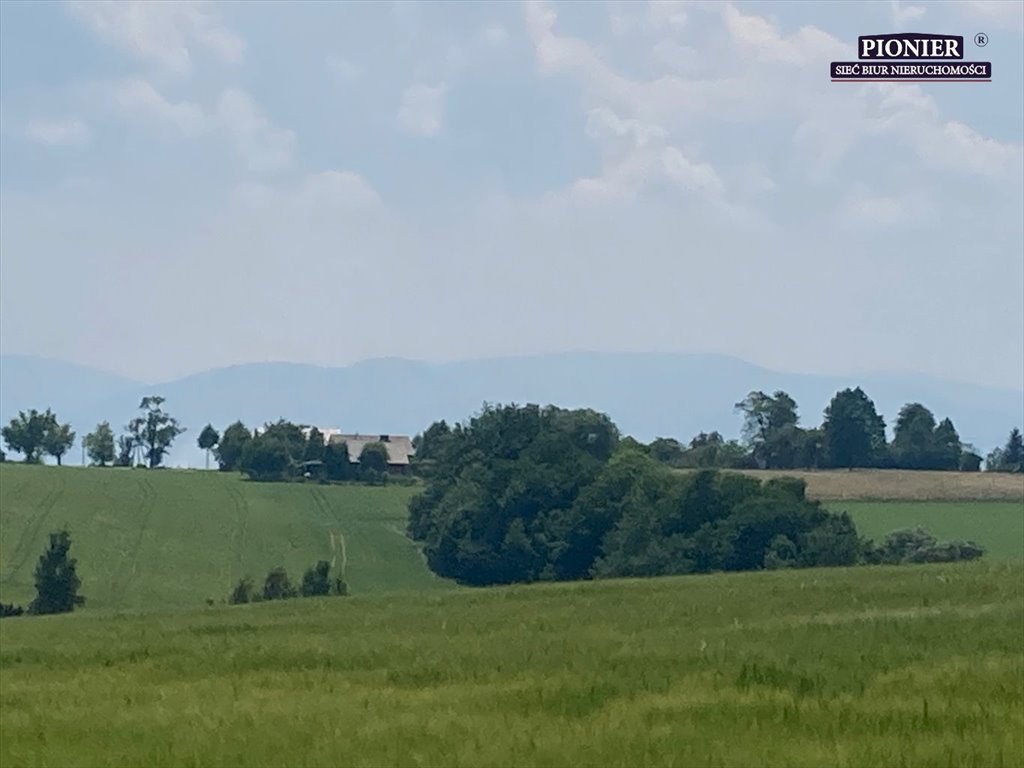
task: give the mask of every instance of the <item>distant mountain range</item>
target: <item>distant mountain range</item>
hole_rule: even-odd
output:
[[[1024,390],[990,388],[917,375],[828,376],[777,372],[725,356],[684,354],[566,353],[434,364],[400,359],[376,359],[337,369],[290,363],[260,363],[221,368],[163,383],[145,384],[72,364],[24,356],[0,355],[0,417],[5,425],[19,410],[51,407],[82,436],[101,420],[109,420],[117,432],[130,420],[143,395],[164,395],[167,409],[188,428],[168,458],[171,466],[203,466],[203,454],[194,443],[203,425],[210,421],[219,429],[238,419],[252,426],[280,418],[363,433],[417,434],[436,420],[463,421],[479,410],[484,402],[553,404],[565,407],[590,407],[608,414],[623,432],[645,442],[661,435],[687,441],[699,431],[717,430],[727,437],[737,437],[742,422],[732,406],[752,390],[785,390],[798,402],[803,426],[817,426],[832,395],[843,387],[861,385],[891,426],[902,404],[920,401],[940,418],[950,416],[962,437],[985,453],[1003,442],[1012,427],[1024,425]],[[78,463],[81,454],[77,445],[66,463]]]

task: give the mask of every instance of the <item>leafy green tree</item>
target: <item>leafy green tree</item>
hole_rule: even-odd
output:
[[[264,583],[262,595],[264,600],[290,599],[298,596],[298,593],[292,585],[285,569],[280,567],[271,570],[268,574]]]
[[[360,470],[364,473],[370,472],[375,473],[385,473],[388,468],[389,455],[386,446],[381,442],[372,442],[365,445],[359,457]]]
[[[187,430],[161,408],[166,399],[159,396],[147,396],[141,400],[139,408],[143,413],[128,424],[128,432],[135,446],[140,448],[150,469],[160,466],[166,453],[176,438]]]
[[[209,469],[209,462],[211,450],[215,448],[220,440],[220,436],[216,429],[211,424],[207,424],[201,432],[197,440],[198,447],[205,451],[205,463],[206,469]]]
[[[908,469],[928,469],[935,468],[937,457],[935,439],[936,421],[931,411],[919,403],[908,403],[902,407],[897,417],[891,451],[897,467]]]
[[[770,396],[761,391],[751,391],[745,399],[734,406],[744,416],[743,435],[758,466],[766,468],[791,468],[794,464],[799,436],[797,408],[796,403],[786,392],[779,390]]]
[[[258,601],[260,596],[251,577],[245,576],[236,585],[229,596],[228,601],[231,605],[242,604],[246,604]]]
[[[302,597],[325,596],[330,595],[332,585],[329,573],[330,571],[330,563],[321,559],[316,565],[308,569],[304,574],[300,589],[300,593]]]
[[[319,461],[323,461],[325,453],[325,443],[323,434],[317,427],[312,427],[306,439],[306,443],[302,457],[304,462]]]
[[[657,461],[674,466],[681,466],[684,459],[684,448],[678,441],[672,438],[668,438],[658,437],[648,447],[647,451],[650,456]]]
[[[47,436],[56,422],[56,418],[49,408],[43,414],[33,409],[28,412],[19,412],[18,416],[10,421],[0,432],[9,449],[23,454],[25,463],[33,464],[39,462],[42,454],[46,448]]]
[[[132,466],[134,457],[136,452],[136,446],[134,438],[130,435],[126,434],[118,437],[117,444],[117,455],[115,461],[115,466],[122,467],[128,467]]]
[[[113,463],[115,459],[115,439],[109,422],[105,421],[98,424],[94,431],[86,435],[83,441],[89,458],[93,463],[102,467],[109,463]]]
[[[963,449],[959,436],[950,418],[944,418],[937,426],[933,435],[933,468],[943,470],[955,470],[959,468]]]
[[[62,465],[62,458],[72,446],[76,437],[75,432],[71,430],[70,424],[59,424],[54,418],[49,425],[44,438],[44,450],[56,459],[58,466]]]
[[[1024,444],[1020,429],[1014,428],[1010,434],[1002,455],[1002,463],[1004,471],[1017,472],[1024,472]]]
[[[331,441],[324,448],[323,460],[324,464],[324,474],[329,480],[341,481],[351,479],[352,475],[352,468],[346,442]]]
[[[254,437],[249,429],[241,421],[237,421],[226,428],[215,449],[215,455],[221,471],[235,471],[240,469],[241,460],[246,447]]]
[[[823,429],[829,461],[832,466],[849,468],[877,466],[883,459],[886,448],[884,419],[877,413],[874,404],[860,387],[838,391],[825,411]]]
[[[26,612],[22,606],[11,604],[0,603],[0,618],[4,618],[15,617],[23,615]]]
[[[246,443],[244,448],[239,467],[251,480],[262,481],[280,481],[293,474],[295,465],[289,450],[290,446],[280,435],[264,433]]]
[[[38,615],[68,612],[85,603],[85,598],[77,593],[82,585],[76,571],[76,560],[68,555],[72,541],[66,529],[50,534],[49,546],[40,557],[35,572],[36,597],[29,606],[29,613]]]

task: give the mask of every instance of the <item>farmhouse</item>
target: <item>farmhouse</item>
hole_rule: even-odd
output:
[[[411,457],[416,453],[409,436],[402,435],[380,434],[347,434],[336,428],[318,428],[323,435],[325,444],[346,444],[350,463],[356,464],[365,446],[371,443],[380,442],[386,447],[388,455],[388,468],[390,472],[404,473],[409,471]],[[312,428],[306,428],[302,430],[307,438]]]

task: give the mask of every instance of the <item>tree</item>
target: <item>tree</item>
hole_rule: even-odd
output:
[[[68,612],[85,603],[85,598],[77,594],[81,584],[76,572],[76,559],[68,557],[71,541],[69,534],[65,529],[51,534],[48,548],[40,557],[35,572],[36,597],[29,606],[29,613],[38,615]]]
[[[55,417],[48,426],[44,439],[44,450],[50,455],[55,457],[58,465],[62,465],[62,458],[75,442],[75,432],[71,430],[70,424],[58,424]]]
[[[828,457],[831,466],[848,468],[877,466],[883,458],[885,449],[885,424],[872,402],[860,387],[838,391],[825,411],[823,429]]]
[[[324,447],[323,462],[324,475],[330,480],[340,481],[350,479],[353,471],[346,443],[331,441]]]
[[[251,480],[262,481],[277,481],[282,480],[291,473],[294,465],[289,449],[288,443],[278,435],[272,434],[262,434],[246,443],[240,460],[239,467]]]
[[[256,591],[254,583],[251,577],[245,576],[236,585],[229,596],[228,601],[231,605],[252,603],[258,600],[260,596]]]
[[[381,442],[372,442],[365,445],[359,457],[359,463],[361,471],[368,472],[383,473],[387,471],[389,458],[386,446]]]
[[[263,600],[287,599],[296,597],[298,593],[292,585],[285,569],[281,567],[270,570],[265,580],[262,594]]]
[[[129,422],[128,431],[132,438],[134,445],[140,447],[150,469],[160,466],[166,453],[175,439],[187,430],[161,408],[166,399],[159,396],[147,396],[141,400],[139,408],[143,414]]]
[[[322,596],[326,596],[330,594],[331,590],[331,582],[329,574],[330,568],[330,563],[321,559],[317,564],[306,571],[304,575],[300,589],[300,593],[303,597]]]
[[[56,419],[49,408],[43,414],[32,408],[28,413],[22,412],[0,431],[3,438],[9,448],[23,454],[25,463],[33,464],[40,461],[41,453],[45,450],[47,435]]]
[[[1014,428],[1011,432],[1006,445],[1003,450],[1002,461],[1004,471],[1015,472],[1024,472],[1024,441],[1022,438],[1021,432],[1018,428]]]
[[[208,423],[201,432],[197,440],[198,448],[205,450],[205,468],[209,469],[210,451],[215,448],[220,440],[220,436],[214,427]]]
[[[102,467],[109,463],[113,463],[115,459],[115,447],[114,436],[109,422],[105,421],[98,424],[93,432],[86,435],[83,442],[89,457],[92,462]]]
[[[931,411],[919,403],[908,403],[902,407],[898,415],[894,429],[894,438],[890,448],[897,467],[908,469],[933,469],[937,459],[935,440],[936,421]]]
[[[252,433],[241,421],[237,421],[226,428],[215,449],[215,455],[221,471],[235,471],[239,469],[242,456],[246,446],[253,438]]]
[[[796,402],[784,391],[778,390],[771,397],[760,391],[751,391],[745,399],[733,407],[744,415],[743,435],[758,466],[765,468],[791,468],[794,464],[800,438]]]
[[[933,468],[943,470],[957,470],[960,464],[963,447],[958,434],[950,418],[944,418],[935,429],[933,436]]]
[[[325,453],[325,443],[323,434],[317,427],[312,427],[307,437],[303,455],[303,462],[323,461]]]
[[[119,467],[128,467],[132,466],[136,446],[134,438],[128,434],[118,437],[117,444],[117,455],[115,461],[115,465]]]

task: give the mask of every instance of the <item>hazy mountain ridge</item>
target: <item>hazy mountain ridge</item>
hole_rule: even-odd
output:
[[[0,418],[5,423],[21,409],[52,407],[63,420],[70,420],[80,438],[100,420],[109,420],[116,431],[128,422],[143,395],[160,394],[167,399],[167,409],[189,429],[172,451],[169,464],[202,466],[202,454],[194,442],[204,423],[212,422],[219,430],[237,418],[252,426],[279,418],[340,428],[353,432],[416,434],[437,419],[464,421],[486,402],[551,403],[566,407],[589,407],[608,413],[624,432],[646,441],[662,435],[686,441],[699,431],[718,430],[727,436],[737,436],[741,423],[732,406],[752,389],[785,390],[798,402],[803,426],[818,425],[830,397],[843,387],[861,385],[874,400],[890,428],[901,405],[912,400],[922,402],[940,418],[950,416],[964,439],[985,452],[1004,441],[1010,428],[1024,423],[1024,391],[990,388],[917,375],[835,376],[776,372],[730,357],[701,354],[567,353],[434,364],[388,357],[336,368],[290,363],[253,363],[217,369],[158,384],[144,384],[84,367],[23,356],[0,356]],[[67,460],[74,464],[81,458],[77,445]]]

